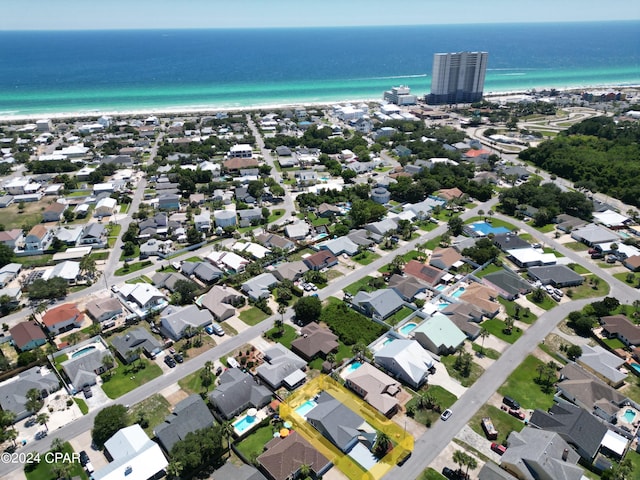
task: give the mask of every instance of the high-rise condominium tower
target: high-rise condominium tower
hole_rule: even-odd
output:
[[[431,89],[431,93],[425,97],[428,104],[444,104],[469,103],[481,100],[483,92],[488,56],[488,52],[461,52],[457,53],[436,53],[434,56]]]

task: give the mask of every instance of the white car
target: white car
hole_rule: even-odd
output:
[[[452,410],[448,409],[447,409],[442,413],[440,418],[444,421],[448,420],[452,415]]]

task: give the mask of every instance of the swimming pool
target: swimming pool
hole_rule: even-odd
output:
[[[87,346],[71,354],[71,358],[76,358],[85,354],[92,350],[96,349],[96,347],[94,346]]]
[[[385,346],[394,341],[396,339],[392,338],[388,338],[383,342],[383,346]]]
[[[447,285],[443,284],[441,284],[437,286],[436,289],[437,290],[442,292],[443,291],[446,289]]]
[[[633,369],[637,372],[640,373],[640,364],[635,363],[631,363],[630,366]]]
[[[457,298],[459,297],[466,291],[464,287],[460,287],[454,292],[453,292],[451,296],[455,298]]]
[[[345,369],[345,371],[348,375],[349,374],[358,369],[362,364],[361,362],[355,362],[351,364]]]
[[[242,433],[250,428],[254,425],[256,421],[256,417],[248,416],[250,415],[246,415],[233,424],[234,428],[235,429],[240,433]]]
[[[306,415],[313,409],[317,406],[317,402],[316,402],[312,400],[308,400],[294,410],[296,413],[306,419]]]
[[[407,335],[417,327],[417,324],[413,322],[409,322],[400,328],[399,330],[403,335]]]
[[[635,411],[631,409],[627,409],[623,415],[624,420],[628,423],[631,424],[632,424],[636,416],[636,412]]]
[[[475,231],[483,235],[508,233],[512,231],[507,228],[502,226],[498,227],[494,227],[490,224],[486,222],[477,222],[472,224],[471,223],[471,228]]]
[[[443,310],[451,304],[447,302],[443,302],[436,305],[438,310]]]

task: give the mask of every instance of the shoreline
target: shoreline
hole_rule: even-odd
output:
[[[104,109],[83,110],[72,112],[38,113],[18,114],[4,114],[0,112],[0,123],[19,122],[42,119],[61,120],[74,118],[83,119],[98,118],[102,116],[121,117],[131,117],[149,115],[190,115],[225,112],[246,112],[260,110],[267,110],[282,109],[302,106],[307,107],[325,107],[339,104],[360,103],[386,103],[381,97],[373,99],[365,98],[343,100],[308,102],[302,101],[260,105],[240,106],[172,106],[126,109]],[[528,95],[535,89],[537,93],[554,89],[560,93],[578,93],[585,90],[610,90],[621,91],[630,90],[640,92],[640,84],[623,85],[608,84],[604,85],[588,85],[562,88],[554,87],[536,87],[518,90],[485,92],[482,98],[489,99]]]

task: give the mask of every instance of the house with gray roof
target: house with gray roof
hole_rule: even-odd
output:
[[[31,415],[36,412],[31,412],[26,408],[27,398],[27,392],[32,389],[38,390],[43,398],[60,389],[60,382],[57,376],[49,369],[44,367],[36,366],[22,372],[0,383],[0,407],[2,411],[15,413],[15,423]]]
[[[403,339],[395,339],[385,345],[374,354],[375,362],[391,375],[415,389],[419,388],[427,381],[428,375],[434,371],[434,361],[432,356],[415,340]]]
[[[296,281],[302,277],[310,268],[301,260],[297,260],[295,261],[278,264],[273,271],[273,275],[280,281],[287,280]]]
[[[359,246],[348,237],[345,236],[325,241],[315,246],[321,250],[326,250],[330,251],[333,255],[338,256],[344,253],[350,256],[355,255],[358,251]]]
[[[556,229],[564,232],[568,233],[577,228],[580,228],[586,225],[588,222],[577,217],[565,214],[561,214],[556,216],[554,220],[556,224]]]
[[[550,479],[579,480],[583,478],[583,469],[576,464],[580,457],[561,436],[554,432],[541,430],[529,427],[525,427],[521,432],[512,431],[507,439],[508,449],[501,457],[501,467],[520,479],[527,480]]]
[[[256,241],[268,248],[280,248],[286,251],[289,251],[295,248],[295,243],[292,241],[279,235],[270,233],[264,233],[256,236]]]
[[[83,230],[79,240],[78,241],[78,245],[90,245],[96,247],[96,248],[105,247],[107,243],[107,233],[103,223],[94,222],[86,225]]]
[[[98,299],[90,301],[86,304],[86,312],[95,322],[99,323],[111,319],[117,315],[123,313],[123,306],[116,298],[108,297],[106,298]]]
[[[204,428],[208,428],[214,425],[215,421],[213,416],[205,403],[199,395],[195,394],[182,400],[175,405],[173,412],[166,417],[164,422],[154,428],[154,433],[165,452],[170,453],[174,445],[178,442],[185,439],[188,434]]]
[[[557,288],[569,287],[581,285],[584,281],[584,277],[583,277],[565,265],[550,265],[546,266],[532,267],[528,269],[528,276],[532,278],[533,280],[538,281],[545,285],[552,285]]]
[[[258,470],[254,467],[243,463],[242,465],[237,465],[230,462],[227,462],[213,472],[213,478],[217,480],[267,480],[267,478]]]
[[[107,348],[100,348],[99,347],[90,350],[83,354],[76,357],[72,357],[61,363],[64,375],[67,379],[73,393],[80,391],[84,386],[96,384],[97,377],[107,370],[103,363],[103,358],[112,354]],[[72,347],[76,349],[84,344],[79,344]],[[85,344],[88,346],[95,339],[92,339]]]
[[[305,221],[301,220],[291,224],[287,225],[285,228],[285,235],[289,238],[295,240],[301,240],[305,238],[309,234],[310,230],[310,225]]]
[[[176,283],[179,281],[184,281],[193,284],[193,282],[183,275],[179,273],[173,272],[169,272],[157,271],[151,278],[154,285],[159,288],[165,288],[173,293],[175,290]]]
[[[238,210],[237,213],[239,217],[239,223],[240,227],[245,227],[250,226],[255,223],[259,223],[262,219],[262,210],[258,208],[251,208],[253,209]]]
[[[199,329],[211,324],[213,320],[212,314],[206,309],[199,309],[197,305],[192,304],[184,307],[170,307],[165,310],[161,317],[161,329],[169,335],[175,342],[185,335],[185,330],[189,327],[193,328],[194,333]]]
[[[532,285],[514,272],[503,268],[504,269],[485,275],[482,279],[482,283],[496,290],[499,294],[499,295],[508,300],[513,300],[520,295],[524,295],[528,293],[532,290]]]
[[[213,282],[218,279],[222,278],[224,272],[215,266],[207,262],[200,261],[196,262],[183,261],[181,265],[181,271],[188,276],[194,276],[201,281],[208,284]]]
[[[271,290],[278,282],[277,278],[271,273],[263,273],[243,283],[241,289],[245,293],[254,301],[259,299],[268,298],[271,294]]]
[[[304,373],[300,370],[306,367],[307,363],[301,358],[279,343],[277,343],[263,352],[265,362],[256,368],[256,374],[268,385],[275,390],[284,385],[288,388],[293,388],[298,384],[304,381]],[[299,376],[302,372],[302,377]]]
[[[393,233],[397,231],[398,225],[394,219],[389,218],[385,218],[385,219],[367,224],[364,226],[365,230],[366,230],[378,235],[384,235],[388,233]]]
[[[628,374],[619,369],[625,364],[625,359],[621,358],[598,345],[593,346],[585,345],[581,345],[582,355],[577,359],[577,363],[594,373],[598,378],[615,387],[621,386],[624,382]]]
[[[301,330],[301,336],[291,342],[291,349],[305,359],[309,361],[319,356],[325,357],[331,352],[336,350],[339,346],[336,335],[332,333],[329,329],[314,322],[310,323]]]
[[[214,406],[224,419],[229,420],[249,408],[261,408],[266,405],[271,401],[272,395],[271,391],[263,385],[259,385],[250,374],[244,372],[237,368],[228,368],[218,379],[219,384],[209,395],[210,402]]]
[[[368,247],[381,240],[381,236],[378,235],[364,229],[357,229],[349,232],[346,236],[354,243],[359,246],[363,246]]]
[[[112,338],[111,343],[121,360],[127,364],[131,363],[139,358],[139,354],[135,351],[140,347],[143,353],[149,358],[153,358],[162,351],[162,347],[158,340],[155,339],[149,331],[142,327],[138,327],[130,330],[123,334]]]
[[[501,251],[506,252],[510,250],[514,250],[524,248],[530,248],[531,244],[517,235],[515,235],[509,232],[509,233],[500,234],[496,234],[493,238],[494,243]]]
[[[398,311],[404,306],[404,300],[392,289],[382,289],[373,292],[359,291],[352,300],[352,305],[366,315],[380,320],[384,320]]]
[[[376,432],[363,418],[325,391],[321,391],[316,400],[317,405],[307,413],[306,418],[308,422],[328,440],[345,453],[350,451],[357,443],[362,442],[370,449],[375,442]]]
[[[411,276],[404,276],[395,274],[390,277],[388,282],[389,288],[395,291],[404,301],[411,302],[417,294],[424,292],[428,289],[428,286],[415,277]]]
[[[196,304],[205,308],[210,311],[216,321],[223,321],[231,317],[235,314],[235,305],[245,302],[245,297],[239,292],[231,287],[215,285],[204,295],[197,299]]]
[[[555,403],[548,412],[536,409],[529,420],[530,425],[546,431],[559,433],[562,439],[574,447],[580,456],[589,463],[593,461],[600,448],[603,438],[609,429],[589,412],[569,403]]]
[[[593,246],[597,244],[604,243],[618,242],[621,239],[619,235],[611,230],[596,224],[589,224],[582,227],[576,228],[571,231],[571,237],[575,240],[583,243],[589,246]]]

